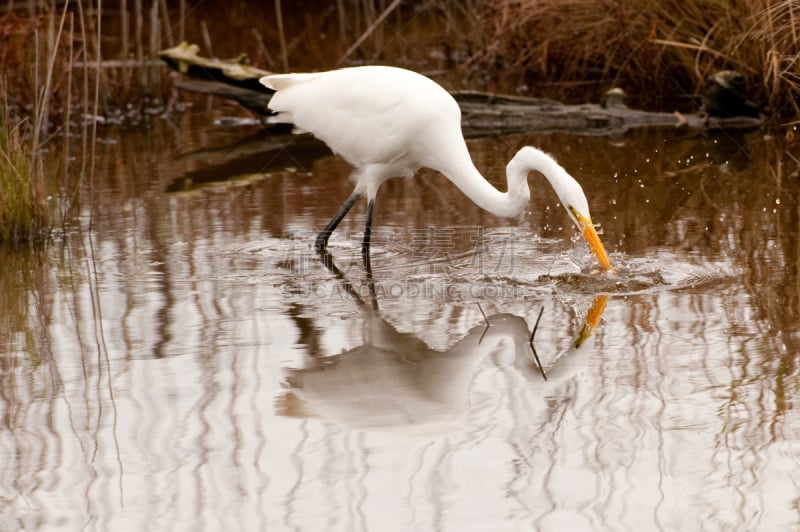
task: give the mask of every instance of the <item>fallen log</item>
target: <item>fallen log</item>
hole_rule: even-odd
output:
[[[451,91],[462,110],[462,128],[466,136],[481,136],[528,132],[564,132],[587,135],[610,135],[619,134],[631,129],[646,127],[687,127],[701,129],[750,129],[760,127],[764,121],[763,116],[710,116],[704,112],[685,114],[629,109],[624,102],[624,93],[619,89],[611,89],[600,104],[567,105],[553,100],[469,91]],[[267,106],[274,91],[258,83],[259,78],[271,73],[248,65],[243,57],[232,60],[209,59],[197,55],[198,46],[183,43],[179,46],[159,52],[161,59],[171,68],[193,79],[176,81],[175,86],[180,89],[197,93],[210,94],[234,100],[244,107],[264,116],[272,115]]]
[[[262,86],[258,81],[261,77],[273,73],[247,64],[247,58],[244,54],[232,60],[226,60],[207,58],[198,55],[199,46],[183,42],[177,46],[160,51],[159,56],[170,68],[188,76],[200,80],[219,82],[223,84],[262,93],[266,90],[268,94],[274,92]]]
[[[631,129],[646,127],[687,127],[699,129],[747,129],[759,127],[764,121],[761,117],[740,116],[736,117],[715,117],[702,113],[683,114],[675,112],[655,112],[628,108],[621,100],[613,104],[592,104],[568,105],[548,100],[519,97],[512,98],[472,92],[452,92],[462,110],[462,125],[466,135],[479,136],[503,133],[530,132],[540,132],[544,133],[567,132],[589,135],[610,135],[619,134]]]

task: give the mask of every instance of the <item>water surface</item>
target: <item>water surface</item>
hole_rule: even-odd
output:
[[[371,278],[359,262],[365,205],[358,205],[330,240],[334,269],[325,266],[311,249],[313,238],[351,191],[347,165],[313,142],[220,125],[199,108],[168,120],[154,119],[147,132],[108,130],[98,155],[94,190],[75,227],[44,253],[4,253],[0,275],[3,339],[0,373],[0,530],[787,530],[800,526],[800,420],[798,413],[798,164],[779,141],[757,133],[704,135],[683,130],[644,130],[615,139],[561,135],[496,137],[469,141],[476,163],[501,188],[504,165],[520,145],[535,144],[554,154],[582,183],[619,276],[601,273],[544,180],[531,175],[532,208],[517,219],[499,219],[476,208],[441,176],[424,170],[415,179],[387,181],[378,197]]]

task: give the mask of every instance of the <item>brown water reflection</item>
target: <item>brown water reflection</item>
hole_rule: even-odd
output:
[[[586,530],[590,529],[773,530],[798,526],[800,423],[798,413],[798,164],[781,143],[758,134],[707,136],[672,130],[640,131],[619,139],[559,136],[476,139],[469,142],[478,164],[500,185],[505,160],[523,143],[541,145],[581,179],[621,276],[615,280],[591,272],[591,260],[549,188],[532,176],[532,210],[517,220],[499,220],[475,208],[441,177],[427,172],[412,181],[389,181],[379,195],[373,260],[377,312],[358,256],[363,205],[331,240],[331,251],[352,292],[311,253],[312,238],[350,191],[346,165],[310,144],[269,150],[285,141],[242,127],[208,126],[214,118],[199,112],[152,123],[146,133],[113,131],[99,149],[95,199],[62,243],[39,254],[5,253],[0,271],[2,343],[0,379],[0,529],[178,530],[199,528],[233,530]],[[598,294],[610,296],[593,337],[576,350],[574,342]],[[534,345],[550,378],[544,382],[530,356],[528,335],[541,307],[545,307]],[[478,303],[494,324],[487,330]]]

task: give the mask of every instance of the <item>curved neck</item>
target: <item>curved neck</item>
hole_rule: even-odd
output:
[[[506,217],[515,216],[521,213],[530,199],[530,191],[527,181],[528,174],[533,171],[540,173],[547,179],[563,206],[569,210],[574,209],[588,217],[589,208],[583,190],[575,179],[549,155],[539,149],[527,145],[518,151],[506,166],[508,189],[507,193],[501,193],[485,180],[475,168],[469,156],[452,158],[460,167],[450,170],[454,173],[442,172],[478,205],[496,215]]]
[[[510,162],[507,168],[507,192],[501,192],[486,180],[477,169],[464,145],[463,152],[446,154],[440,154],[440,163],[433,167],[442,173],[478,206],[500,217],[514,217],[522,213],[530,198],[530,192],[527,182],[528,171],[521,168],[512,168]]]

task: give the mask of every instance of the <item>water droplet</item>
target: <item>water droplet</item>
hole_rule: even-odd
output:
[[[776,198],[775,200],[775,204],[778,205],[780,205],[781,201],[780,198]]]

